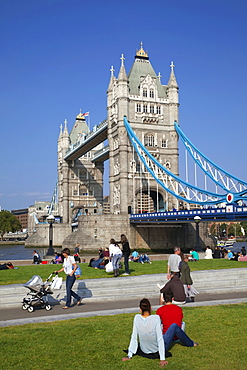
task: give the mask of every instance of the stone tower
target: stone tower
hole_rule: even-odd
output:
[[[130,210],[134,213],[177,208],[177,201],[165,191],[157,185],[139,161],[130,144],[124,125],[123,118],[126,116],[133,130],[152,155],[162,164],[178,176],[178,138],[174,128],[174,121],[178,121],[178,87],[174,72],[174,63],[171,63],[170,77],[167,85],[162,85],[160,73],[156,74],[149,60],[148,53],[143,49],[142,45],[136,53],[134,62],[130,71],[127,76],[124,64],[124,58],[122,54],[120,70],[117,79],[114,75],[113,66],[111,70],[111,75],[107,93],[108,119],[108,132],[110,168],[110,195],[111,213],[118,214],[127,214]]]
[[[92,150],[74,161],[65,161],[64,157],[68,149],[80,141],[84,141],[86,136],[90,131],[85,119],[85,115],[81,113],[76,117],[76,120],[70,134],[68,132],[66,119],[64,127],[60,126],[60,134],[58,140],[58,195],[59,215],[62,217],[63,223],[73,223],[78,216],[82,214],[98,214],[102,212],[103,204],[103,178],[104,166],[103,162],[99,162],[93,163],[91,159],[94,153],[103,147],[103,144],[100,144]]]

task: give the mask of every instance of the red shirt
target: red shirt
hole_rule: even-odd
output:
[[[161,321],[163,325],[163,334],[165,333],[170,326],[174,323],[175,323],[180,327],[181,327],[183,316],[183,312],[181,308],[181,307],[178,306],[173,304],[169,304],[161,307],[157,310],[156,314],[160,316]]]

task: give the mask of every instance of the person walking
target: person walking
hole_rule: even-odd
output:
[[[167,279],[170,279],[170,275],[173,273],[179,273],[179,264],[181,260],[181,259],[180,255],[181,251],[179,247],[175,247],[174,250],[174,254],[171,254],[168,259],[167,268]]]
[[[81,305],[81,297],[76,293],[72,290],[72,288],[76,279],[75,274],[75,272],[78,266],[77,265],[75,261],[74,256],[70,256],[70,251],[67,247],[62,250],[62,254],[64,258],[63,267],[59,270],[54,272],[57,273],[64,271],[67,276],[66,279],[66,293],[67,295],[66,300],[66,304],[63,308],[63,309],[67,309],[70,307],[71,303],[71,297],[74,297],[77,301],[77,305]]]
[[[128,275],[130,274],[129,267],[129,257],[131,252],[130,248],[129,243],[125,235],[123,234],[121,234],[122,254],[123,252],[124,259],[125,273],[124,271],[123,275]]]
[[[195,298],[194,289],[192,286],[193,282],[190,273],[190,268],[188,264],[188,256],[184,254],[183,259],[180,263],[179,268],[180,266],[180,279],[183,284],[186,297],[189,297],[192,302],[194,302]]]
[[[110,243],[109,248],[110,257],[112,261],[114,276],[115,277],[119,276],[119,263],[122,256],[122,252],[121,250],[114,239],[110,239]]]

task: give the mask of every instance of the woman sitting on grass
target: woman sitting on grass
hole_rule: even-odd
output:
[[[167,365],[168,363],[165,359],[165,349],[164,342],[162,334],[160,317],[157,315],[151,315],[151,305],[148,299],[145,298],[140,301],[140,308],[141,314],[137,314],[134,319],[133,328],[130,344],[128,350],[128,357],[122,358],[122,361],[130,360],[133,355],[137,355],[148,358],[155,359],[160,358],[160,365],[163,366]],[[139,338],[139,345],[138,342],[138,336]]]

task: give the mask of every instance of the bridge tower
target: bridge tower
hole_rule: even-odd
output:
[[[111,75],[107,93],[109,154],[110,164],[110,194],[111,214],[126,214],[131,211],[135,213],[149,211],[177,208],[177,201],[162,189],[158,187],[145,170],[140,162],[133,152],[124,126],[123,117],[126,116],[135,133],[157,160],[171,170],[174,174],[178,175],[178,138],[174,128],[174,120],[178,121],[178,110],[179,106],[178,93],[178,86],[174,72],[175,64],[171,63],[170,77],[167,86],[161,83],[161,74],[156,74],[149,60],[148,54],[143,48],[141,43],[140,49],[136,51],[135,60],[127,76],[124,63],[125,57],[121,56],[121,64],[118,77],[114,77],[114,69],[111,67]]]
[[[63,223],[67,223],[71,224],[79,214],[98,214],[102,212],[103,200],[103,178],[104,166],[103,162],[91,162],[92,154],[103,147],[103,143],[96,146],[95,148],[79,158],[75,160],[65,161],[64,157],[68,149],[72,147],[85,137],[90,131],[84,116],[81,112],[76,118],[75,122],[70,134],[68,132],[66,119],[64,127],[60,126],[60,134],[58,140],[58,195],[59,215],[63,218]]]

